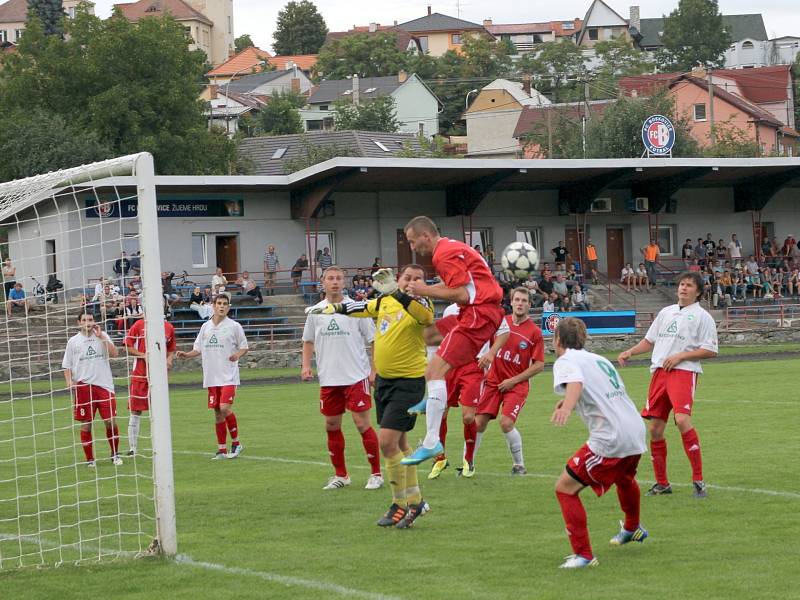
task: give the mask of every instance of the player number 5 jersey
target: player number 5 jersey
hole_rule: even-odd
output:
[[[240,381],[238,361],[231,361],[229,357],[239,350],[248,348],[248,343],[243,328],[238,322],[227,317],[216,326],[212,320],[206,321],[201,328],[192,348],[201,353],[203,369],[203,388],[231,385],[239,385]]]

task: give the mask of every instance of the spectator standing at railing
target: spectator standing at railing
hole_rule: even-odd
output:
[[[216,267],[215,274],[212,278],[211,285],[213,295],[215,296],[221,293],[225,292],[226,287],[228,282],[224,275],[221,267]]]
[[[291,277],[295,293],[299,292],[299,287],[303,271],[308,269],[309,265],[307,257],[304,252],[295,262],[291,270]]]
[[[264,255],[264,267],[265,289],[266,295],[274,295],[274,288],[277,272],[281,266],[274,245],[268,245]]]
[[[123,290],[126,286],[126,280],[130,271],[131,267],[130,261],[127,257],[125,251],[122,251],[120,257],[115,262],[113,266],[113,270],[116,275],[119,282],[119,287]]]
[[[487,262],[490,269],[494,274],[495,271],[494,265],[495,263],[495,253],[491,244],[487,244],[485,252],[485,259]]]
[[[372,265],[372,271],[373,273],[382,268],[382,262],[380,257],[375,257],[374,261]]]
[[[564,242],[560,240],[555,248],[551,249],[551,253],[554,257],[555,264],[561,263],[562,265],[566,263],[568,251],[566,247],[564,246]]]
[[[596,246],[592,242],[591,238],[588,238],[585,249],[585,253],[587,261],[587,267],[588,273],[591,277],[592,283],[596,285],[598,282],[598,275],[597,271],[598,263],[598,255]]]
[[[328,247],[324,247],[322,253],[318,257],[318,265],[324,274],[324,270],[332,266],[333,262],[333,258]],[[320,277],[322,274],[320,272]]]
[[[684,244],[681,249],[681,256],[687,268],[689,267],[694,257],[694,248],[692,244],[691,238],[687,238]]]
[[[728,244],[728,256],[733,262],[741,260],[742,256],[741,250],[742,248],[741,242],[738,239],[737,234],[733,233],[731,236],[731,240]]]
[[[172,307],[180,298],[180,297],[173,285],[172,280],[175,276],[175,272],[166,271],[162,271],[161,275],[162,287],[162,292],[167,304],[166,310],[170,313]]]
[[[724,261],[728,256],[728,250],[726,245],[724,239],[720,238],[717,243],[715,253],[716,258],[720,261]]]
[[[655,239],[651,239],[649,244],[644,248],[640,249],[644,257],[644,265],[648,275],[649,285],[655,286],[657,279],[656,264],[660,255],[660,248]]]
[[[716,257],[716,244],[713,239],[712,233],[707,233],[706,239],[702,242],[706,250],[706,254],[708,258]]]
[[[701,267],[705,267],[706,264],[707,254],[702,238],[698,238],[697,243],[694,248],[694,255],[698,262]]]
[[[141,271],[141,253],[142,252],[138,251],[132,255],[130,259],[130,264],[131,272],[136,275],[140,275]]]

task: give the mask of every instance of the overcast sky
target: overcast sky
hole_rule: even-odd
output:
[[[583,18],[592,0],[561,0],[557,2],[534,0],[523,3],[518,0],[494,0],[490,3],[478,0],[448,1],[406,0],[399,2],[367,0],[316,0],[316,4],[330,31],[347,30],[356,24],[365,26],[371,22],[391,24],[396,20],[400,23],[426,15],[429,3],[434,11],[456,17],[460,6],[460,18],[478,23],[489,17],[496,23],[531,22]],[[768,36],[800,35],[800,8],[797,0],[719,0],[720,9],[723,14],[744,14],[760,11],[763,16]],[[258,47],[271,51],[272,38],[278,11],[286,4],[286,0],[234,0],[235,35],[249,33]],[[642,18],[662,16],[677,6],[678,0],[605,0],[608,4],[622,16],[627,19],[630,4],[639,4]],[[103,18],[110,14],[114,0],[95,0],[97,14]]]

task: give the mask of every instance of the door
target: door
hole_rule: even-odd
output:
[[[565,235],[564,239],[565,245],[572,260],[581,262],[581,250],[585,245],[585,233],[582,228],[578,229],[573,226],[565,227]]]
[[[52,239],[50,240],[45,240],[45,267],[46,269],[44,278],[46,282],[50,274],[55,275],[57,274],[56,254],[56,241]]]
[[[238,235],[216,235],[216,252],[217,266],[222,268],[223,272],[229,280],[238,278]]]
[[[435,272],[432,266],[432,256],[420,256],[412,251],[405,235],[404,230],[398,228],[397,233],[397,253],[398,269],[408,264],[414,263],[418,264],[424,268],[427,277],[433,277]]]
[[[606,244],[607,266],[607,271],[609,279],[613,280],[619,278],[625,263],[624,248],[624,230],[621,228],[606,228]]]

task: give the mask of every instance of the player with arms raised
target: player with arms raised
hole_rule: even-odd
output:
[[[568,461],[556,484],[555,490],[574,555],[567,557],[561,568],[578,568],[598,565],[592,551],[588,533],[586,513],[578,494],[586,487],[591,487],[598,497],[603,495],[612,485],[616,485],[619,503],[625,517],[620,532],[609,541],[613,545],[623,545],[632,541],[643,542],[649,533],[640,524],[640,490],[635,477],[641,454],[646,450],[644,426],[635,406],[628,396],[624,384],[610,361],[584,349],[587,334],[585,324],[575,317],[559,321],[553,340],[553,345],[558,357],[553,367],[554,391],[564,397],[556,405],[550,421],[557,426],[564,426],[574,409],[589,429],[589,439]]]
[[[95,412],[98,412],[105,425],[106,434],[111,450],[111,459],[114,465],[118,466],[122,465],[122,459],[118,456],[119,430],[115,421],[116,411],[116,404],[113,379],[109,359],[117,356],[118,352],[110,338],[94,320],[93,314],[81,313],[78,318],[79,332],[69,339],[62,362],[67,387],[72,391],[74,403],[74,419],[80,423],[80,437],[88,468],[95,468],[95,463],[92,443],[92,423]]]
[[[448,371],[473,361],[482,347],[496,332],[504,314],[500,304],[502,292],[490,268],[478,252],[463,242],[441,237],[435,223],[429,217],[419,216],[411,220],[404,229],[406,237],[413,251],[423,256],[432,255],[432,263],[443,283],[428,285],[424,281],[410,282],[408,290],[409,295],[455,302],[461,307],[457,324],[445,337],[426,368],[427,397],[410,411],[414,413],[427,412],[426,435],[421,445],[409,456],[403,459],[403,464],[416,464],[441,454],[444,450],[439,440],[439,430],[447,402],[447,387],[445,379]]]
[[[248,344],[242,325],[227,316],[230,310],[230,298],[223,292],[215,298],[213,306],[214,312],[211,319],[205,322],[199,332],[191,351],[177,351],[176,356],[181,359],[201,356],[203,371],[203,386],[208,392],[208,408],[215,411],[215,426],[218,448],[213,460],[238,457],[243,450],[243,446],[239,441],[237,420],[232,408],[240,378],[238,361],[248,352]],[[231,452],[227,453],[227,436],[229,432],[232,441]]]
[[[672,494],[672,489],[667,476],[667,449],[664,433],[670,412],[674,412],[674,420],[681,434],[684,449],[691,466],[694,498],[707,498],[707,490],[703,478],[700,442],[691,418],[698,375],[703,372],[700,360],[716,356],[719,350],[716,325],[711,315],[700,306],[699,301],[704,289],[702,277],[696,272],[686,272],[679,276],[677,287],[678,303],[661,309],[642,341],[619,355],[618,362],[622,367],[631,356],[652,351],[650,370],[652,374],[646,406],[641,414],[649,423],[651,455],[656,482],[646,495]]]

